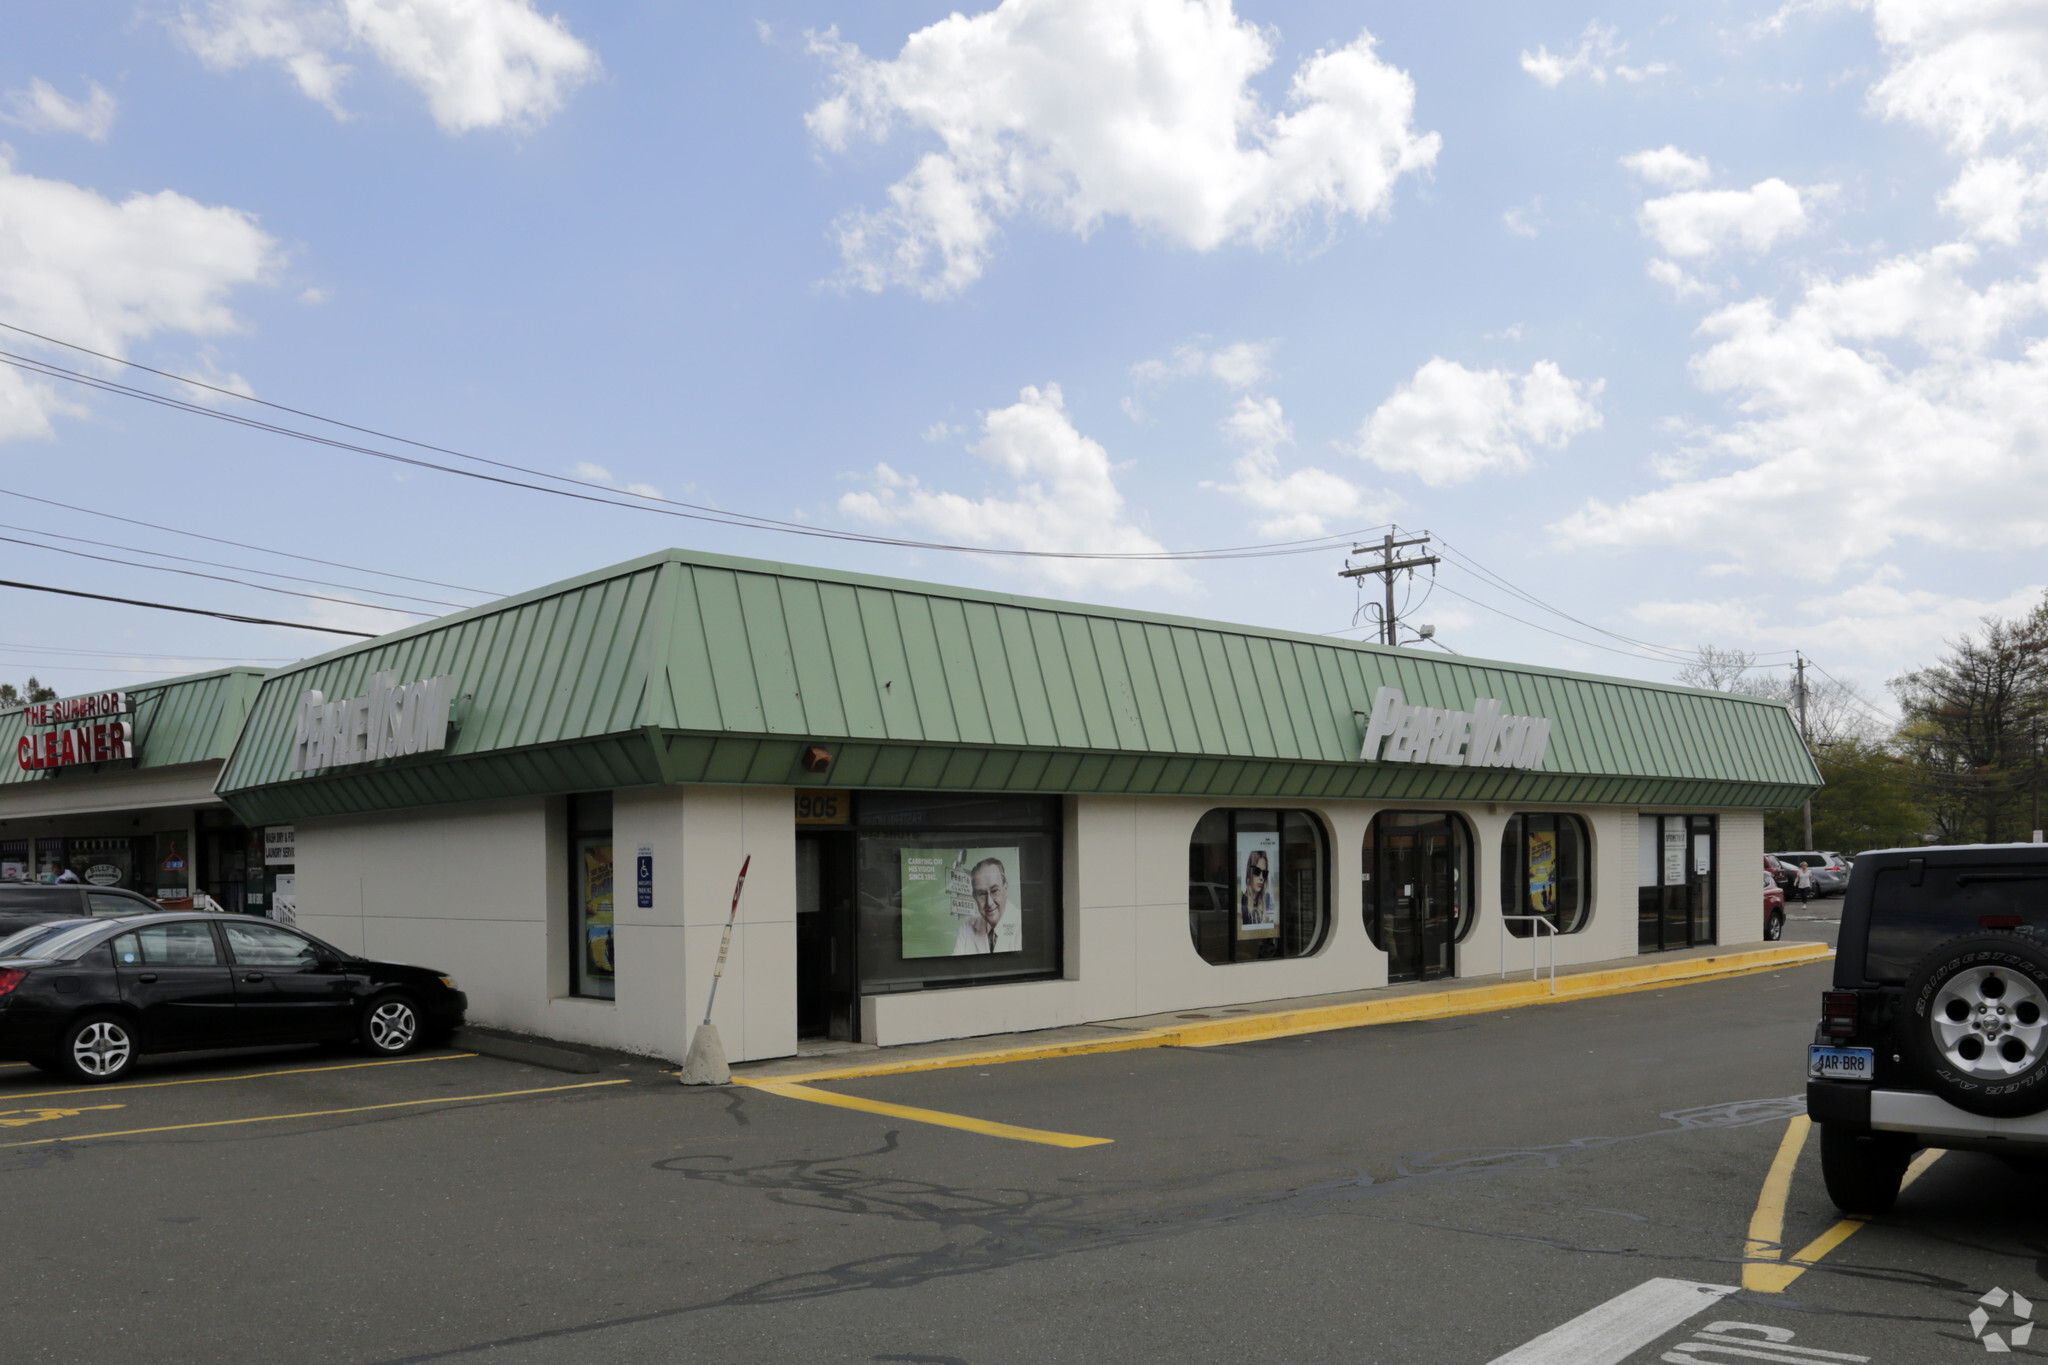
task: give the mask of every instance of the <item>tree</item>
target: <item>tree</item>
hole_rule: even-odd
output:
[[[1912,764],[1888,746],[1857,739],[1842,739],[1815,745],[1814,756],[1826,785],[1813,797],[1814,847],[1853,853],[1869,849],[1923,844],[1935,822],[1920,798],[1922,790]],[[1765,816],[1766,847],[1772,849],[1806,848],[1802,809],[1794,807]]]
[[[19,690],[11,683],[0,682],[0,710],[18,708],[22,706],[57,699],[57,690],[40,683],[34,676],[29,676],[25,688]]]
[[[1921,800],[1915,771],[1893,750],[1891,728],[1857,688],[1809,670],[1807,676],[1806,715],[1810,749],[1825,784],[1813,797],[1813,847],[1849,851],[1922,843],[1935,822]],[[1781,665],[1759,668],[1754,653],[1702,645],[1696,660],[1680,670],[1677,678],[1687,685],[1761,697],[1783,704],[1797,720],[1797,677]],[[1771,849],[1807,848],[1803,810],[1797,806],[1766,815],[1766,844]]]
[[[1902,675],[1890,684],[1905,713],[1899,736],[1902,748],[1929,786],[1928,806],[1940,841],[2002,842],[2030,837],[2028,791],[2036,726],[2048,711],[2048,599],[2028,617],[2010,621],[1985,617],[1979,632],[1949,642],[1947,653],[1936,664]]]

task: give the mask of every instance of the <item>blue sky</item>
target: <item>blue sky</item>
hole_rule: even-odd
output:
[[[2048,19],[2040,5],[1437,6],[1033,0],[959,14],[931,4],[729,6],[457,0],[197,0],[15,8],[0,56],[0,321],[349,422],[548,472],[820,527],[997,547],[1121,553],[1293,540],[1391,523],[1437,533],[1457,554],[1416,616],[1457,652],[1668,680],[1676,651],[1709,642],[1783,660],[1797,647],[1872,696],[1986,611],[2019,612],[2041,599],[2047,518],[2041,224],[2048,208]],[[96,562],[0,540],[0,577],[366,630],[414,619],[368,608],[370,585],[461,604],[479,597],[279,559],[270,549],[485,591],[518,591],[669,544],[1326,632],[1353,620],[1341,549],[1254,561],[1025,561],[769,534],[492,487],[0,371],[0,454],[12,499],[5,537],[138,559],[143,549],[213,562],[176,566],[346,599],[337,603]],[[295,659],[333,638],[5,590],[0,677],[37,673],[69,693],[234,659]],[[89,371],[191,399],[195,391],[91,361]],[[57,349],[15,338],[0,349],[70,364]]]

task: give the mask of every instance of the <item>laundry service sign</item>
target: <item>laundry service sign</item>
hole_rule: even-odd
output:
[[[366,694],[328,701],[317,688],[303,691],[298,704],[289,771],[302,772],[441,750],[446,746],[457,682],[453,675],[441,675],[402,685],[396,670],[372,674]]]
[[[1382,687],[1376,691],[1374,705],[1365,729],[1360,761],[1408,762],[1452,766],[1534,769],[1542,766],[1552,723],[1548,718],[1504,714],[1498,699],[1477,699],[1470,711],[1407,705],[1399,687]]]

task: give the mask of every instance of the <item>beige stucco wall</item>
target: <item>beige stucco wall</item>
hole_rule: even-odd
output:
[[[616,1000],[569,997],[567,835],[561,802],[533,799],[300,822],[297,833],[298,921],[311,932],[365,956],[438,967],[456,977],[469,997],[471,1022],[673,1058],[686,1050],[691,1026],[702,1014],[738,868],[745,853],[754,859],[715,1018],[733,1060],[789,1054],[795,1050],[794,831],[788,790],[656,787],[618,792],[614,800]],[[637,906],[635,857],[644,844],[655,858],[653,908]]]
[[[304,927],[355,952],[443,968],[462,981],[474,1022],[666,1057],[680,1056],[702,1014],[740,860],[754,859],[714,1016],[733,1061],[788,1055],[796,1050],[795,830],[790,789],[693,787],[625,790],[614,794],[616,1001],[568,997],[568,854],[562,804],[540,799],[305,822],[298,826],[299,911]],[[1075,796],[1066,801],[1065,969],[1062,980],[897,993],[863,1001],[865,1041],[891,1044],[1062,1026],[1146,1014],[1383,987],[1387,961],[1364,931],[1360,891],[1362,839],[1379,810],[1429,808],[1415,803],[1307,802],[1331,840],[1330,933],[1313,957],[1213,967],[1198,956],[1189,937],[1184,867],[1193,830],[1213,799]],[[1561,966],[1636,955],[1637,810],[1576,808],[1593,833],[1594,909],[1584,930],[1557,941]],[[1458,807],[1477,840],[1473,925],[1458,950],[1459,976],[1483,976],[1500,970],[1500,838],[1511,807]],[[1762,852],[1762,818],[1753,812],[1720,812],[1721,941],[1751,943],[1761,937],[1760,891],[1750,889]],[[655,856],[654,907],[637,907],[634,858],[644,844]],[[1508,939],[1509,967],[1528,970],[1530,941]]]

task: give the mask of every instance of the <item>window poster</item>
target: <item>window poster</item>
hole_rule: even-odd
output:
[[[0,841],[0,881],[22,882],[29,880],[29,846],[26,840]]]
[[[959,849],[901,849],[901,954],[904,959],[1019,952],[1023,950],[1022,909],[1015,879],[1021,868],[1020,850],[1014,846]]]
[[[580,968],[585,979],[608,979],[614,975],[613,910],[613,852],[610,838],[579,839],[578,888],[581,941],[584,958]]]
[[[1687,881],[1685,856],[1687,840],[1687,833],[1681,817],[1666,817],[1664,824],[1663,838],[1664,858],[1664,884],[1668,886],[1682,885]]]
[[[1277,831],[1253,832],[1240,831],[1236,836],[1238,873],[1237,900],[1237,936],[1240,940],[1278,937],[1279,928],[1277,895],[1273,887],[1273,870],[1278,858],[1279,836]]]
[[[1528,876],[1531,913],[1553,917],[1556,911],[1557,887],[1557,835],[1555,831],[1532,831],[1528,835]]]

